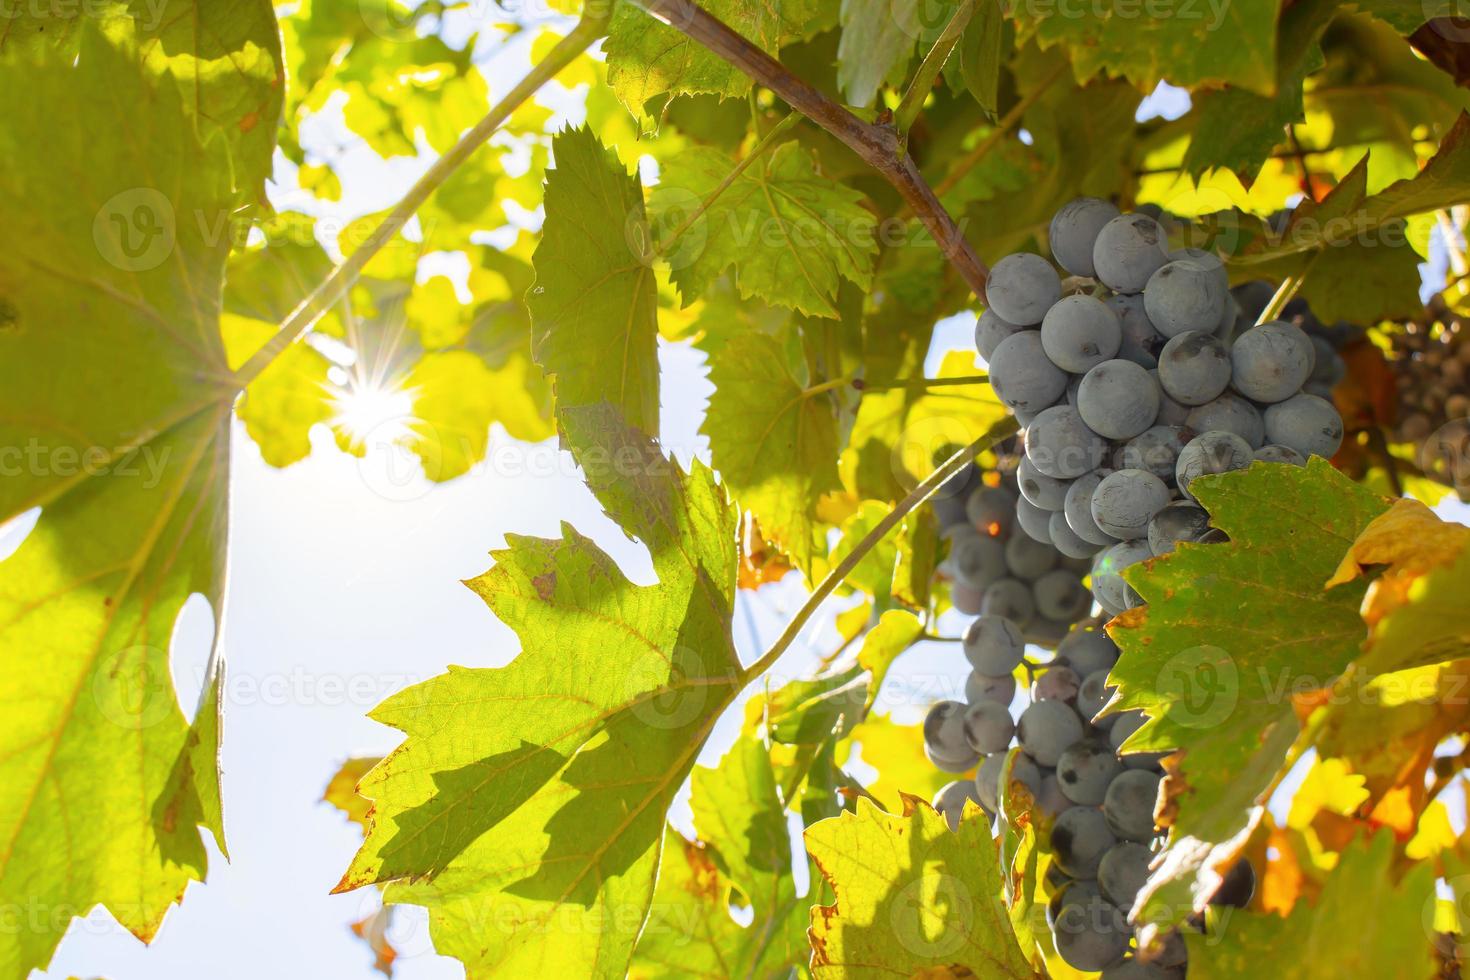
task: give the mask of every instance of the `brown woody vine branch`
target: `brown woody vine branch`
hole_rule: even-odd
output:
[[[633,0],[638,6],[713,52],[786,101],[791,107],[839,139],[892,184],[975,294],[983,299],[988,272],[905,149],[899,132],[886,122],[866,122],[800,78],[727,25],[690,0]]]

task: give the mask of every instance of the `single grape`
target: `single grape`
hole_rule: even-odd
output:
[[[1227,391],[1208,403],[1191,408],[1184,425],[1196,433],[1219,431],[1232,432],[1245,441],[1252,450],[1261,446],[1265,440],[1265,430],[1261,413],[1248,401],[1231,392]]]
[[[1022,253],[1009,255],[997,262],[991,270],[985,291],[988,304],[1003,319],[1013,324],[1024,326],[1040,323],[1047,310],[1062,296],[1060,278],[1050,262],[1035,253]]]
[[[999,812],[999,785],[1008,752],[999,752],[986,757],[976,776],[976,789],[983,805],[993,812]],[[1034,797],[1041,791],[1042,775],[1035,763],[1024,754],[1018,754],[1012,766],[1011,781],[1022,783]]]
[[[1063,871],[1075,879],[1094,879],[1103,854],[1118,842],[1101,810],[1091,806],[1076,806],[1062,813],[1054,824],[1051,836],[1053,855]]]
[[[1093,197],[1079,197],[1067,203],[1055,214],[1050,224],[1048,240],[1053,257],[1066,271],[1074,275],[1094,277],[1093,252],[1097,237],[1107,223],[1120,215],[1118,208],[1109,202]]]
[[[1089,593],[1075,573],[1064,569],[1056,569],[1043,575],[1033,584],[1032,593],[1036,611],[1042,618],[1073,623],[1085,615],[1091,603]]]
[[[1115,615],[1142,603],[1141,596],[1123,579],[1123,572],[1134,563],[1151,558],[1152,554],[1144,538],[1120,542],[1100,552],[1095,561],[1092,574],[1094,594],[1104,609]]]
[[[1036,678],[1031,687],[1031,696],[1033,701],[1052,700],[1067,702],[1073,701],[1077,696],[1080,682],[1078,675],[1068,665],[1052,663]]]
[[[1103,479],[1092,495],[1091,508],[1093,519],[1103,531],[1121,540],[1146,537],[1149,520],[1169,503],[1171,494],[1165,483],[1152,473],[1139,469],[1123,469],[1115,472]]]
[[[978,753],[985,755],[1003,751],[1008,747],[1015,730],[1014,723],[1008,710],[1005,706],[993,701],[979,701],[969,705],[963,717],[963,732],[969,747]]]
[[[957,525],[967,525],[965,498],[958,499],[936,495],[931,502],[937,523],[941,529]]]
[[[998,345],[1007,338],[1028,328],[1009,323],[989,308],[978,318],[975,331],[975,345],[981,357],[988,363]]]
[[[1072,482],[1065,497],[1063,511],[1069,527],[1082,540],[1103,547],[1116,543],[1116,539],[1100,528],[1091,516],[1091,500],[1096,488],[1112,471],[1108,469],[1099,469],[1078,478]]]
[[[998,786],[1005,760],[1006,753],[1002,752],[985,757],[978,769],[974,782],[976,793],[982,807],[992,814],[999,812],[998,799]]]
[[[1074,710],[1063,701],[1034,701],[1021,715],[1017,725],[1017,740],[1038,765],[1055,766],[1062,753],[1083,736],[1082,722]]]
[[[1151,942],[1145,945],[1140,934],[1137,956],[1141,961],[1162,969],[1177,968],[1173,975],[1179,980],[1183,980],[1184,971],[1188,958],[1188,949],[1182,934],[1177,928],[1161,935],[1156,933]]]
[[[1005,558],[1010,577],[1021,579],[1029,582],[1034,581],[1055,567],[1058,557],[1056,550],[1047,544],[1035,541],[1025,534],[1012,536],[1005,544]]]
[[[1158,771],[1158,762],[1168,753],[1154,753],[1135,751],[1124,753],[1120,751],[1127,741],[1145,722],[1146,718],[1141,711],[1129,711],[1118,714],[1116,723],[1109,731],[1109,740],[1115,751],[1119,751],[1121,759],[1126,768],[1150,771]]]
[[[1255,328],[1237,338],[1230,352],[1232,385],[1245,397],[1261,403],[1281,402],[1298,392],[1310,375],[1314,358],[1311,341],[1297,326],[1281,321],[1274,321]]]
[[[1109,221],[1098,234],[1094,247],[1093,260],[1096,277],[1110,288],[1122,293],[1137,293],[1142,291],[1152,274],[1167,262],[1166,236],[1158,223],[1145,214],[1123,214]]]
[[[1157,384],[1146,369],[1130,361],[1114,358],[1089,369],[1079,386],[1076,412],[1091,431],[1106,438],[1124,440],[1133,438],[1155,424],[1158,415],[1160,393]],[[1071,475],[1078,476],[1097,466],[1096,461],[1092,466]]]
[[[939,768],[952,772],[968,770],[978,759],[978,754],[972,750],[965,739],[964,716],[967,706],[957,701],[938,701],[930,708],[923,723],[923,730],[926,752]]]
[[[1209,530],[1209,514],[1202,508],[1187,501],[1174,501],[1157,513],[1149,523],[1147,536],[1150,549],[1155,556],[1162,556],[1172,552],[1179,541],[1196,542]]]
[[[1070,485],[1069,481],[1042,474],[1027,457],[1022,456],[1018,465],[1016,473],[1017,483],[1022,496],[1035,506],[1047,511],[1060,511],[1063,507],[1066,491]]]
[[[1158,333],[1171,338],[1192,330],[1209,334],[1219,325],[1225,306],[1227,290],[1215,270],[1202,263],[1187,259],[1169,262],[1155,271],[1148,280],[1143,292],[1146,312]]]
[[[1240,311],[1239,318],[1248,325],[1253,325],[1273,299],[1276,289],[1272,284],[1264,280],[1251,280],[1231,288],[1231,292],[1239,305]]]
[[[965,687],[965,698],[972,705],[981,701],[991,701],[1008,707],[1014,699],[1017,686],[1014,676],[1009,674],[994,676],[984,674],[977,671],[971,671],[966,680]]]
[[[934,809],[944,816],[949,827],[953,832],[959,828],[966,802],[973,802],[978,806],[982,806],[974,780],[965,779],[948,783],[937,792],[933,800]]]
[[[1043,812],[1054,819],[1058,814],[1076,805],[1061,792],[1059,781],[1054,772],[1047,772],[1042,777],[1040,789],[1035,798],[1036,805]]]
[[[1160,425],[1178,427],[1183,426],[1187,420],[1190,407],[1176,401],[1162,388],[1157,369],[1153,369],[1149,373],[1159,390],[1159,408],[1156,424]]]
[[[1073,373],[1084,373],[1092,367],[1115,356],[1120,348],[1122,338],[1121,325],[1116,312],[1100,300],[1084,294],[1075,294],[1061,299],[1046,312],[1040,330],[1043,349],[1054,365]]]
[[[1295,450],[1287,446],[1268,444],[1254,451],[1254,460],[1271,463],[1282,463],[1299,466],[1306,466],[1306,459]]]
[[[1002,578],[991,584],[985,591],[981,606],[981,616],[1000,616],[1010,620],[1023,629],[1029,625],[1036,613],[1035,603],[1030,586],[1021,580],[1013,578]]]
[[[1220,907],[1246,908],[1254,894],[1256,883],[1256,875],[1253,867],[1248,860],[1240,859],[1224,875],[1221,883],[1209,900],[1209,904]]]
[[[983,485],[972,491],[966,503],[966,514],[968,520],[983,537],[1002,538],[1008,535],[1015,520],[1015,495],[1001,487],[991,487]]]
[[[1027,429],[1025,436],[1025,453],[1039,472],[1060,479],[1070,479],[1084,474],[1100,465],[1107,452],[1106,442],[1084,422],[1078,409],[1059,405],[1042,411]]]
[[[951,587],[951,599],[955,609],[964,615],[970,616],[977,615],[980,610],[980,604],[983,597],[983,591],[962,584],[956,580]]]
[[[1309,380],[1332,387],[1341,381],[1346,373],[1346,363],[1329,340],[1319,335],[1310,336],[1314,349],[1314,365]]]
[[[1051,512],[1038,507],[1022,496],[1017,502],[1016,507],[1017,524],[1026,536],[1037,542],[1046,543],[1050,542],[1049,524]]]
[[[1142,295],[1118,293],[1105,300],[1118,316],[1122,332],[1122,340],[1117,356],[1122,359],[1132,361],[1147,369],[1157,367],[1157,356],[1165,341],[1148,319]]]
[[[1064,512],[1056,511],[1051,513],[1049,524],[1050,539],[1057,552],[1066,557],[1082,559],[1090,558],[1100,549],[1101,545],[1090,542],[1080,537],[1071,527]]]
[[[1028,629],[1028,641],[1044,647],[1053,647],[1066,633],[1073,625],[1072,621],[1046,618],[1038,614]]]
[[[1023,330],[1000,341],[987,361],[991,386],[997,398],[1018,415],[1023,411],[1038,412],[1054,404],[1064,394],[1068,381],[1067,374],[1048,359],[1043,349],[1039,331]]]
[[[1214,328],[1213,335],[1228,345],[1233,341],[1239,310],[1238,304],[1227,291],[1219,324]]]
[[[1004,546],[999,539],[980,534],[967,526],[963,526],[950,536],[949,568],[955,580],[967,586],[983,590],[1005,574]]]
[[[1110,714],[1099,723],[1097,716],[1107,704],[1116,689],[1108,685],[1109,668],[1095,670],[1084,677],[1078,689],[1076,705],[1078,712],[1097,727],[1105,730],[1111,728],[1113,720],[1116,716]]]
[[[1094,806],[1101,805],[1110,785],[1123,771],[1123,767],[1107,743],[1097,739],[1083,739],[1067,749],[1057,762],[1057,774],[1063,794],[1079,805]]]
[[[1118,838],[1146,843],[1155,836],[1154,814],[1158,798],[1160,777],[1152,772],[1136,769],[1128,769],[1117,776],[1107,788],[1102,810],[1109,827]]]
[[[976,672],[991,677],[1009,676],[1020,664],[1024,656],[1025,643],[1020,630],[1014,622],[999,616],[982,615],[968,624],[962,639],[962,649],[970,665]]]
[[[1236,433],[1225,431],[1206,431],[1194,439],[1181,451],[1176,469],[1177,486],[1184,496],[1193,500],[1189,492],[1190,485],[1194,479],[1202,475],[1222,473],[1247,467],[1254,460],[1250,445]]]
[[[1075,629],[1068,634],[1057,647],[1056,658],[1063,660],[1083,678],[1098,671],[1109,671],[1116,662],[1120,650],[1102,629]]]
[[[1121,910],[1099,896],[1085,903],[1065,901],[1052,932],[1058,955],[1072,968],[1085,972],[1098,971],[1121,963],[1127,954],[1132,933]]]
[[[1213,400],[1225,391],[1231,380],[1231,356],[1224,343],[1209,334],[1196,331],[1188,331],[1176,335],[1165,344],[1159,359],[1159,380],[1165,392],[1178,403],[1191,406],[1202,405]]]
[[[1265,433],[1270,443],[1282,445],[1294,450],[1304,457],[1315,455],[1329,458],[1336,453],[1342,442],[1344,431],[1342,419],[1333,405],[1321,397],[1302,393],[1267,407],[1265,414]]]
[[[1172,250],[1168,254],[1169,261],[1191,261],[1211,272],[1221,287],[1229,295],[1228,272],[1219,257],[1213,252],[1195,247],[1186,247]]]
[[[1151,473],[1171,487],[1174,483],[1177,458],[1186,441],[1183,427],[1167,425],[1154,425],[1122,446],[1115,452],[1113,461],[1115,469],[1140,469]]]
[[[1147,881],[1153,856],[1148,848],[1137,842],[1125,841],[1110,848],[1100,861],[1097,881],[1102,894],[1126,912],[1132,909],[1138,893]]]

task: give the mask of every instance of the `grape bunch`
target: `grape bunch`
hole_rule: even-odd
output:
[[[965,702],[943,700],[930,708],[923,725],[926,755],[940,769],[959,774],[978,764],[976,779],[948,783],[934,797],[934,806],[955,828],[967,799],[973,801],[991,818],[999,811],[1003,767],[1013,746],[1018,746],[1010,776],[1028,789],[1049,830],[1053,869],[1046,880],[1051,897],[1046,916],[1059,956],[1077,970],[1103,971],[1104,980],[1163,980],[1181,975],[1186,949],[1177,933],[1142,951],[1127,917],[1148,874],[1158,840],[1154,814],[1162,774],[1157,753],[1118,753],[1125,740],[1144,723],[1139,711],[1096,717],[1113,694],[1107,679],[1119,651],[1101,629],[1083,628],[1068,632],[1048,664],[1035,668],[1026,664],[1032,678],[1025,707],[1014,718],[1010,709],[1018,691],[1014,673],[1023,666],[1025,642],[1016,624],[999,615],[981,615],[970,624],[961,644],[972,670],[965,684]]]
[[[1028,642],[1051,648],[1091,610],[1091,598],[1082,580],[1090,566],[1087,561],[1061,554],[1050,540],[1037,539],[1015,529],[1019,492],[1013,464],[986,473],[972,465],[950,480],[937,494],[933,506],[949,553],[941,568],[950,578],[953,607],[965,615],[991,614],[1003,616],[1016,625]]]
[[[1437,295],[1418,316],[1395,324],[1383,333],[1388,342],[1387,365],[1392,374],[1396,403],[1392,408],[1390,439],[1414,446],[1419,470],[1426,477],[1450,487],[1464,499],[1470,497],[1470,393],[1470,344],[1463,318]]]
[[[1168,553],[1181,541],[1223,540],[1188,491],[1195,477],[1243,468],[1258,460],[1303,465],[1309,455],[1331,457],[1342,442],[1343,422],[1332,402],[1306,389],[1316,373],[1319,346],[1295,323],[1277,320],[1256,326],[1229,285],[1225,268],[1214,254],[1195,248],[1171,249],[1161,226],[1147,213],[1124,214],[1100,198],[1079,198],[1062,207],[1050,224],[1050,251],[1069,277],[1064,281],[1050,260],[1033,253],[1015,253],[995,263],[987,289],[988,307],[976,325],[976,343],[996,394],[1024,426],[1025,455],[1019,466],[1016,523],[1024,534],[1072,558],[1092,560],[1091,591],[1106,614],[1117,615],[1141,601],[1121,575],[1134,562]]]

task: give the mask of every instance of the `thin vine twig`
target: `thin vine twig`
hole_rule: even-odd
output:
[[[900,133],[907,134],[916,120],[945,63],[971,20],[976,6],[976,0],[963,0],[939,37],[926,55],[894,114],[894,124]]]
[[[632,0],[642,9],[688,36],[782,98],[789,105],[840,140],[893,185],[970,288],[982,299],[989,270],[976,254],[904,148],[900,136],[891,125],[866,122],[793,73],[743,36],[690,0]]]
[[[514,111],[579,56],[605,32],[614,5],[596,0],[588,3],[578,24],[498,103],[435,162],[353,253],[337,266],[289,315],[273,337],[234,374],[235,384],[244,389],[346,293],[371,259],[397,235],[428,198],[481,146],[504,124]]]
[[[742,671],[739,679],[741,687],[763,674],[789,649],[816,610],[873,548],[901,523],[903,519],[936,492],[941,486],[965,467],[982,451],[1013,434],[1018,428],[1015,418],[1008,415],[972,444],[953,455],[893,508],[814,589],[773,645],[756,661]]]

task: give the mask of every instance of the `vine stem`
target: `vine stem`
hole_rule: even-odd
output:
[[[588,3],[577,25],[495,105],[426,171],[357,249],[344,259],[288,316],[271,339],[234,373],[234,383],[241,389],[246,387],[345,294],[373,257],[391,242],[428,198],[480,147],[504,124],[511,114],[579,56],[605,32],[614,5],[594,0]]]
[[[859,378],[852,382],[853,387],[862,391],[872,391],[902,389],[925,389],[952,386],[989,383],[988,375],[980,375],[961,376],[942,378],[922,378],[889,382],[867,382]]]
[[[745,157],[738,161],[722,180],[677,227],[659,242],[658,254],[665,254],[669,246],[674,242],[702,217],[719,197],[729,189],[742,173],[765,154],[780,136],[803,118],[793,110],[765,134]]]
[[[771,647],[756,661],[742,671],[739,678],[742,687],[763,674],[788,650],[817,609],[857,566],[870,551],[901,523],[903,519],[931,496],[946,482],[958,473],[982,451],[1015,433],[1018,427],[1015,417],[1008,416],[988,429],[986,434],[951,457],[895,506],[816,587]]]
[[[894,187],[977,297],[982,298],[989,273],[904,148],[900,135],[890,124],[866,122],[798,76],[691,0],[632,0],[640,8],[694,40],[782,98],[789,106],[839,139],[879,173]]]
[[[1278,318],[1284,308],[1298,292],[1309,272],[1323,253],[1320,248],[1308,260],[1300,272],[1286,277],[1258,318],[1255,325],[1259,326]]]
[[[894,114],[894,124],[900,133],[907,134],[916,120],[945,63],[973,16],[976,0],[963,0],[939,37],[926,55]]]

